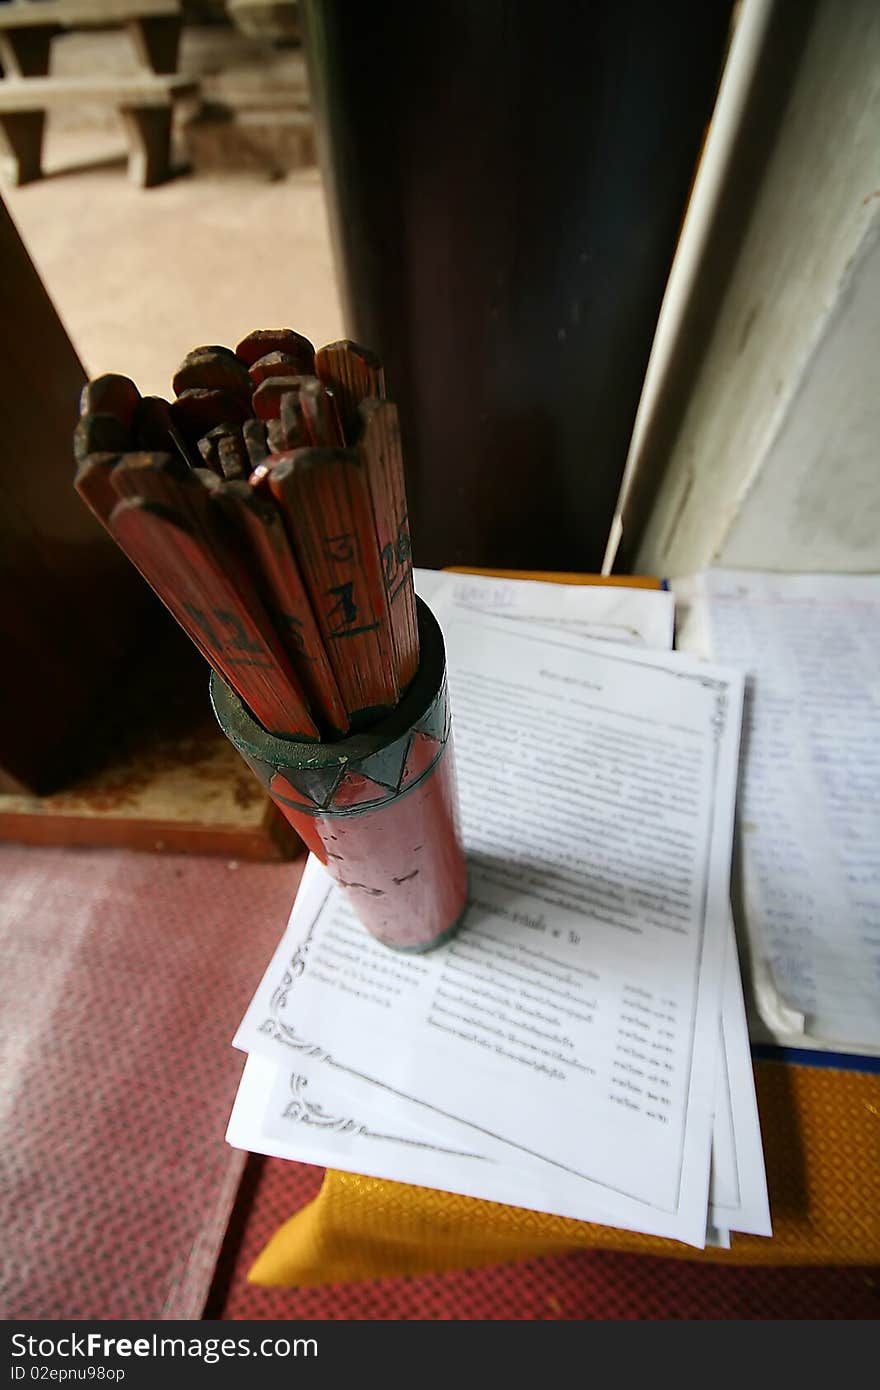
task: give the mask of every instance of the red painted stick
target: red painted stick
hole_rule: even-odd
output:
[[[221,473],[219,454],[219,442],[233,426],[221,425],[208,430],[197,442],[197,448],[202,464],[213,472],[219,477]]]
[[[162,451],[175,450],[189,467],[198,467],[199,458],[198,453],[188,447],[172,419],[169,402],[161,397],[147,396],[140,401],[135,412],[132,430],[134,447],[141,450]]]
[[[176,397],[189,389],[214,389],[227,391],[248,401],[252,389],[248,370],[230,349],[220,346],[204,346],[191,350],[173,375],[172,386]]]
[[[267,442],[271,455],[276,456],[288,451],[287,441],[288,435],[280,419],[271,419],[266,422]]]
[[[388,401],[368,400],[360,405],[362,428],[358,450],[369,482],[376,532],[388,602],[400,688],[405,689],[416,674],[419,663],[419,638],[412,570],[411,546],[397,406]]]
[[[88,455],[79,463],[74,480],[74,486],[79,495],[100,523],[106,527],[109,525],[109,517],[119,498],[112,484],[111,475],[120,462],[120,454],[103,452]]]
[[[221,425],[242,425],[252,414],[249,399],[225,390],[198,388],[191,388],[186,390],[169,405],[171,420],[189,448],[196,448],[198,440],[210,430]]]
[[[83,462],[89,455],[97,453],[121,453],[130,447],[131,437],[129,432],[114,414],[101,413],[92,415],[84,415],[77,422],[73,437],[73,445],[74,457],[77,463]]]
[[[285,531],[282,516],[272,497],[260,496],[256,489],[245,482],[229,482],[218,485],[212,492],[212,503],[221,509],[243,541],[258,586],[310,704],[311,712],[333,738],[343,737],[348,731],[348,717],[319,632],[298,566]]]
[[[337,404],[334,396],[323,383],[316,378],[304,378],[300,387],[299,398],[303,424],[310,444],[315,447],[326,448],[343,448],[345,442]]]
[[[177,491],[175,486],[183,478],[188,479],[189,473],[180,459],[167,453],[131,452],[123,455],[110,475],[110,483],[116,495],[117,501],[132,497],[163,503],[170,499],[176,501]]]
[[[110,533],[216,670],[226,679],[268,731],[282,737],[318,740],[319,732],[308,712],[305,697],[266,615],[255,600],[245,596],[217,563],[212,549],[206,548],[202,536],[194,533],[187,518],[153,502],[130,498],[117,504],[109,518]]]
[[[333,670],[352,724],[361,727],[395,706],[399,695],[386,597],[375,534],[368,482],[359,458],[352,451],[308,449],[282,455],[269,476],[269,487],[281,506]]]
[[[384,371],[378,355],[348,339],[323,346],[315,355],[315,373],[333,392],[336,399],[346,444],[352,445],[356,442],[360,425],[358,410],[361,400],[386,397]]]
[[[274,504],[269,487],[269,477],[275,465],[277,456],[269,455],[266,459],[255,467],[248,479],[248,485],[258,493],[262,498],[272,500]]]
[[[253,413],[264,422],[280,419],[282,396],[299,388],[299,378],[290,376],[266,377],[255,389],[252,398]]]
[[[253,390],[269,377],[298,377],[301,373],[301,359],[282,352],[273,351],[255,361],[248,369]]]
[[[246,480],[251,471],[247,450],[242,436],[240,432],[236,434],[229,434],[220,439],[218,445],[218,451],[221,474],[225,480]]]
[[[279,429],[273,432],[277,437],[277,442],[283,446],[278,453],[309,446],[310,440],[306,425],[301,397],[301,388],[299,384],[283,394],[281,402]],[[308,378],[297,378],[298,384]]]
[[[132,430],[135,412],[141,400],[140,392],[133,381],[126,377],[115,373],[109,373],[88,381],[82,391],[80,401],[80,415],[107,414],[114,415],[127,430]]]
[[[251,470],[264,463],[268,455],[268,448],[265,423],[256,418],[252,418],[244,423],[242,432]]]
[[[246,336],[236,347],[236,355],[248,368],[269,353],[280,352],[293,359],[297,364],[297,371],[293,374],[315,374],[315,349],[310,340],[290,329],[264,329],[254,331]]]

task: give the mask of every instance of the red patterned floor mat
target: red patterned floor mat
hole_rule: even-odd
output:
[[[0,843],[0,991],[3,1025],[2,1146],[0,1150],[0,1315],[6,1319],[199,1318],[239,1181],[243,1159],[222,1137],[243,1064],[230,1041],[288,917],[303,865],[228,864],[225,860],[155,856],[124,851],[36,849]]]

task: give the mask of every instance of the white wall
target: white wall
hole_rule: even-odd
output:
[[[817,571],[880,571],[880,195],[870,229],[859,248],[778,431],[716,554],[717,564],[729,567]]]
[[[631,567],[638,572],[681,574],[712,563],[782,570],[880,570],[880,36],[879,0],[819,0],[815,6],[745,0],[740,21],[761,38],[761,20],[784,19],[749,97],[753,120],[733,173],[747,187],[749,153],[765,167],[741,210],[730,193],[718,199],[725,225],[715,228],[716,252],[726,236],[725,274],[693,279],[702,302],[691,302],[676,331],[694,334],[690,357],[686,337],[667,347],[668,362],[651,362],[660,385],[630,460],[631,488],[621,508]],[[762,140],[761,119],[773,112],[774,82],[790,85]],[[784,26],[803,25],[787,71]],[[687,252],[687,223],[680,251]]]

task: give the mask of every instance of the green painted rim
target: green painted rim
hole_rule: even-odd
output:
[[[442,687],[445,674],[445,648],[439,625],[427,605],[416,597],[420,646],[420,663],[416,676],[396,709],[369,729],[336,741],[320,743],[284,739],[265,731],[230,687],[215,671],[211,672],[209,689],[212,707],[221,729],[243,756],[280,769],[326,769],[341,763],[356,762],[382,750],[402,737],[427,714]]]

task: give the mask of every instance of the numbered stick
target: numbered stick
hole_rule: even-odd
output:
[[[369,484],[377,539],[386,591],[400,687],[404,689],[415,676],[419,663],[419,636],[412,568],[411,547],[398,414],[395,405],[389,401],[367,400],[360,405],[361,436],[358,449]]]
[[[278,736],[301,740],[317,740],[320,734],[309,714],[303,693],[268,619],[253,600],[246,601],[239,589],[214,562],[214,557],[190,527],[188,519],[156,503],[132,498],[117,503],[108,520],[111,534],[211,664],[224,677],[267,730]]]
[[[269,477],[269,487],[281,507],[312,604],[324,644],[352,725],[360,728],[395,707],[399,694],[394,651],[366,472],[353,451],[305,449],[282,455]]]

